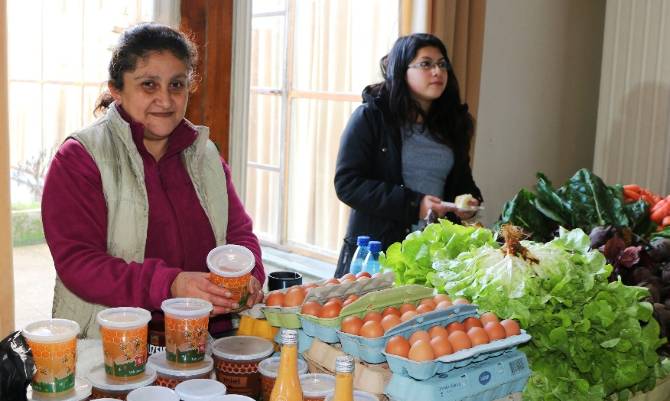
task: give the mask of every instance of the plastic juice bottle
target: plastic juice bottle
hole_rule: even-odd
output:
[[[369,241],[369,248],[370,250],[364,261],[362,270],[371,274],[378,273],[380,271],[379,258],[379,253],[381,250],[381,242],[377,241]]]
[[[353,390],[353,378],[354,362],[352,357],[348,355],[336,357],[336,381],[334,395],[331,401],[354,401]]]
[[[303,395],[298,372],[298,363],[297,330],[286,329],[282,331],[282,346],[281,350],[280,363],[277,376],[269,401],[303,401]]]
[[[351,261],[349,273],[356,274],[362,271],[362,265],[366,257],[369,252],[368,244],[370,240],[370,236],[357,236],[357,247]]]

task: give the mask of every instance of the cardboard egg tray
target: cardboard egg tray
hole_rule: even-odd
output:
[[[475,305],[454,305],[445,310],[433,311],[419,315],[392,328],[379,338],[366,338],[341,332],[337,332],[344,351],[367,362],[376,363],[388,361],[391,370],[395,373],[412,377],[419,380],[424,380],[438,373],[444,373],[452,369],[480,361],[499,354],[518,345],[529,341],[531,337],[523,331],[518,335],[480,345],[443,356],[432,361],[418,362],[394,355],[388,354],[384,351],[386,344],[391,337],[398,335],[408,338],[415,332],[421,330],[427,330],[434,326],[445,326],[455,321],[461,322],[469,317],[478,316]]]
[[[466,366],[454,369],[446,373],[437,375],[425,380],[415,380],[406,376],[393,374],[385,391],[391,401],[413,401],[417,400],[428,401],[488,401],[500,399],[507,397],[517,398],[518,393],[522,392],[531,373],[526,357],[522,352],[512,349],[501,354],[482,361],[472,363]]]
[[[338,331],[342,320],[346,317],[353,315],[358,316],[362,318],[365,314],[371,311],[376,311],[381,312],[387,307],[400,305],[404,303],[408,303],[417,304],[421,299],[433,297],[433,289],[418,285],[409,285],[400,287],[389,288],[367,293],[342,309],[339,316],[335,318],[319,318],[310,315],[298,314],[303,328],[307,334],[328,343],[336,343],[341,341]],[[374,363],[384,362],[384,359],[378,361],[367,359],[360,357],[367,362]],[[346,348],[345,352],[350,353]]]
[[[355,294],[361,296],[368,293],[391,287],[394,281],[394,272],[387,272],[368,280],[363,280],[351,282],[347,282],[337,285],[322,286],[327,280],[323,280],[316,282],[321,286],[310,289],[305,298],[304,302],[312,301],[316,301],[322,304],[328,299],[333,298],[345,298],[350,295]],[[292,307],[284,307],[268,306],[262,305],[261,309],[265,317],[272,326],[295,329],[303,327],[298,315],[303,305]],[[290,288],[275,291],[286,293]]]

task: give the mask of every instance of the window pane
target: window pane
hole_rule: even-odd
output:
[[[293,78],[296,89],[304,90],[360,93],[365,86],[381,80],[379,69],[379,59],[388,52],[397,37],[398,29],[398,1],[378,0],[343,0],[339,1],[317,0],[299,1],[295,11],[295,31]]]
[[[81,81],[82,75],[82,19],[83,5],[81,0],[61,1],[47,1],[43,3],[45,17],[43,21],[44,29],[43,41],[44,61],[44,80],[65,80],[75,82]]]
[[[7,11],[9,18],[7,18],[8,50],[8,72],[10,80],[41,80],[41,65],[42,59],[41,48],[42,30],[41,17],[42,1],[34,0],[9,0],[7,4]],[[32,20],[36,23],[27,23]]]
[[[279,96],[273,95],[261,95],[252,93],[250,97],[248,145],[247,149],[249,162],[271,165],[277,167],[279,166],[281,147],[280,137],[282,120],[282,100]]]
[[[44,86],[43,117],[44,121],[43,140],[43,144],[46,149],[59,145],[68,135],[82,128],[82,89],[80,85],[45,84]]]
[[[274,242],[278,242],[278,216],[280,216],[279,181],[279,176],[278,172],[262,170],[252,167],[248,167],[247,172],[247,179],[245,208],[252,218],[254,226],[254,231],[261,239]]]
[[[286,6],[285,4],[285,0],[253,0],[252,7],[252,13],[254,14],[272,12],[284,10]]]
[[[349,102],[300,99],[292,102],[290,154],[288,160],[288,213],[287,220],[289,241],[302,244],[335,254],[339,251],[338,246],[343,236],[349,212],[348,207],[339,201],[335,194],[333,182],[335,164],[340,135],[353,110],[359,104]]]
[[[11,165],[15,166],[19,163],[33,158],[38,155],[39,151],[43,148],[41,139],[42,137],[41,133],[42,121],[39,111],[39,106],[41,103],[41,85],[38,83],[22,83],[10,82],[9,87],[9,115],[10,161]]]
[[[81,113],[83,121],[82,126],[87,126],[94,122],[96,118],[93,113],[96,105],[97,100],[105,88],[106,90],[106,86],[87,85],[83,89],[83,96],[82,109]]]
[[[282,76],[285,60],[284,54],[285,52],[284,23],[285,19],[282,15],[281,17],[267,17],[253,18],[252,23],[252,30],[250,83],[251,87],[261,87],[282,88]]]

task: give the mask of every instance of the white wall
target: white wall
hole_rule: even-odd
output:
[[[581,167],[592,168],[596,126],[606,0],[491,0],[487,2],[481,86],[474,159],[474,177],[484,196],[486,207],[483,219],[485,224],[492,224],[498,217],[505,201],[510,199],[523,187],[534,188],[536,171],[543,171],[557,187]]]

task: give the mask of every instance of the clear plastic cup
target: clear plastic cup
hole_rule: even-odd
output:
[[[248,296],[248,286],[251,276],[251,272],[255,264],[255,259],[253,253],[245,247],[237,245],[228,244],[219,246],[211,250],[208,254],[206,259],[207,265],[210,271],[210,281],[220,287],[225,288],[230,291],[231,297],[239,306],[235,311],[245,309]]]
[[[148,322],[152,319],[150,312],[142,308],[124,307],[104,309],[97,314],[97,321],[100,326],[104,358],[104,364],[106,373],[110,378],[122,381],[133,380],[144,373],[147,357]]]
[[[225,395],[227,390],[225,385],[217,380],[207,379],[194,379],[182,382],[175,387],[175,391],[179,396],[182,401],[208,401],[213,397],[223,395]]]
[[[166,359],[174,365],[187,368],[204,360],[208,336],[209,315],[213,308],[211,302],[196,298],[174,298],[163,301],[161,307],[165,315]]]
[[[173,389],[182,382],[194,379],[206,379],[210,378],[213,371],[213,359],[206,355],[204,360],[199,364],[195,364],[187,369],[181,369],[175,368],[172,364],[168,362],[164,351],[151,355],[149,358],[147,366],[155,370],[157,374],[155,384]]]
[[[280,362],[280,356],[272,356],[274,357],[267,358],[261,361],[258,366],[258,370],[261,376],[261,387],[262,399],[269,400],[273,388],[275,383],[279,368]],[[301,375],[307,373],[308,367],[307,363],[303,359],[298,359],[298,374]]]
[[[156,380],[157,376],[156,372],[148,366],[142,374],[131,381],[119,381],[108,375],[103,363],[92,368],[86,375],[86,379],[92,386],[91,399],[106,398],[125,399],[129,393],[135,389],[146,386],[153,385]]]
[[[328,395],[334,392],[335,386],[335,376],[327,374],[315,373],[306,374],[300,375],[300,381],[303,392],[303,397],[304,401],[324,401]]]
[[[34,392],[51,395],[58,395],[73,389],[75,384],[76,350],[76,338],[80,331],[80,326],[76,322],[65,319],[50,319],[30,323],[23,329],[22,333],[31,349],[36,367],[36,372],[32,379],[32,388]]]
[[[156,386],[148,386],[146,387],[142,387],[134,390],[129,393],[126,400],[129,401],[180,401],[179,397],[175,391],[166,387]]]

